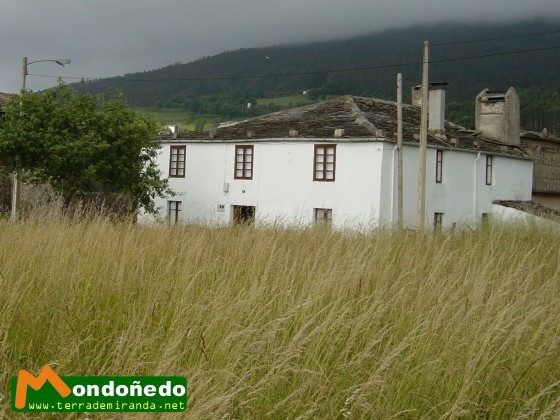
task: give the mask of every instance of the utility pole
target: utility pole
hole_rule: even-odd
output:
[[[429,41],[424,42],[423,58],[422,81],[422,98],[421,115],[420,134],[419,157],[418,199],[417,208],[417,228],[423,230],[425,226],[425,211],[426,189],[426,158],[427,142],[429,98],[428,85],[428,59]]]
[[[403,139],[402,116],[402,74],[398,72],[397,79],[397,167],[398,189],[397,202],[398,200],[398,228],[403,229],[404,208],[403,195]]]
[[[11,214],[11,220],[17,220],[20,205],[21,185],[21,181],[19,176],[16,171],[13,175],[12,199]],[[26,78],[28,70],[28,64],[27,57],[23,57],[22,70],[21,95],[20,105],[23,105],[23,96],[25,92],[26,86]]]
[[[23,97],[25,94],[26,84],[26,80],[28,73],[28,66],[31,64],[41,62],[53,62],[64,67],[71,63],[71,59],[66,58],[60,59],[55,59],[39,60],[28,62],[28,57],[23,57],[22,70],[22,77],[20,99],[20,107],[23,107]],[[18,173],[13,173],[12,195],[11,220],[17,220],[19,215],[21,188],[21,181]],[[21,110],[22,114],[23,116],[23,110]]]

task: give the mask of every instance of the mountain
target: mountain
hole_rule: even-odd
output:
[[[184,64],[178,63],[159,69],[88,82],[85,89],[92,92],[104,92],[108,87],[117,88],[123,92],[132,106],[154,106],[159,103],[166,103],[174,98],[178,104],[181,98],[222,94],[228,96],[250,93],[257,96],[275,96],[313,89],[325,95],[344,94],[363,95],[394,99],[396,74],[402,72],[406,96],[410,91],[410,87],[420,83],[423,40],[430,40],[430,80],[444,80],[449,82],[448,97],[450,101],[471,101],[482,88],[502,89],[512,86],[519,88],[560,86],[560,48],[552,49],[560,46],[560,22],[534,20],[507,24],[469,24],[449,23],[384,31],[350,39],[230,51]],[[524,51],[513,55],[508,52]],[[486,40],[477,42],[463,41]]]

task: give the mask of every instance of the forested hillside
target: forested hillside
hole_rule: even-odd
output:
[[[527,120],[535,130],[544,125],[559,127],[557,121],[550,121],[551,115],[558,117],[558,110],[551,112],[550,107],[558,107],[557,102],[549,97],[549,89],[555,89],[557,99],[560,82],[560,22],[531,21],[513,24],[443,24],[386,31],[351,39],[298,45],[243,49],[202,58],[187,64],[177,63],[161,69],[94,81],[87,83],[87,90],[100,93],[110,87],[122,90],[132,106],[182,108],[196,115],[204,113],[203,104],[214,103],[214,114],[224,117],[235,117],[246,103],[257,98],[291,95],[306,90],[315,98],[331,95],[351,94],[394,99],[396,74],[402,72],[405,86],[405,101],[409,98],[410,88],[421,81],[422,44],[424,40],[430,41],[430,81],[444,80],[449,83],[447,94],[448,102],[471,103],[479,91],[486,87],[495,90],[515,86],[519,91],[532,96],[530,102],[543,101],[531,105],[533,115]],[[468,109],[468,105],[454,103],[455,111]],[[262,113],[267,109],[253,109],[251,114]],[[468,114],[458,114],[467,124]]]

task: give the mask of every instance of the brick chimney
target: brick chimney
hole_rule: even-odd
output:
[[[519,97],[512,86],[506,92],[492,91],[485,89],[476,97],[475,104],[475,122],[476,130],[480,132],[483,137],[502,143],[516,146],[520,146],[520,110]]]

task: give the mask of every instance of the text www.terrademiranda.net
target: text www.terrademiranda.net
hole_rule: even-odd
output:
[[[94,409],[98,410],[117,411],[146,410],[153,410],[157,409],[169,411],[179,410],[181,411],[186,409],[186,405],[185,402],[156,404],[152,402],[146,402],[142,403],[136,402],[132,403],[118,402],[113,403],[91,402],[86,403],[82,402],[63,403],[59,402],[55,404],[45,403],[30,403],[26,406],[30,410],[59,410],[86,411]]]

